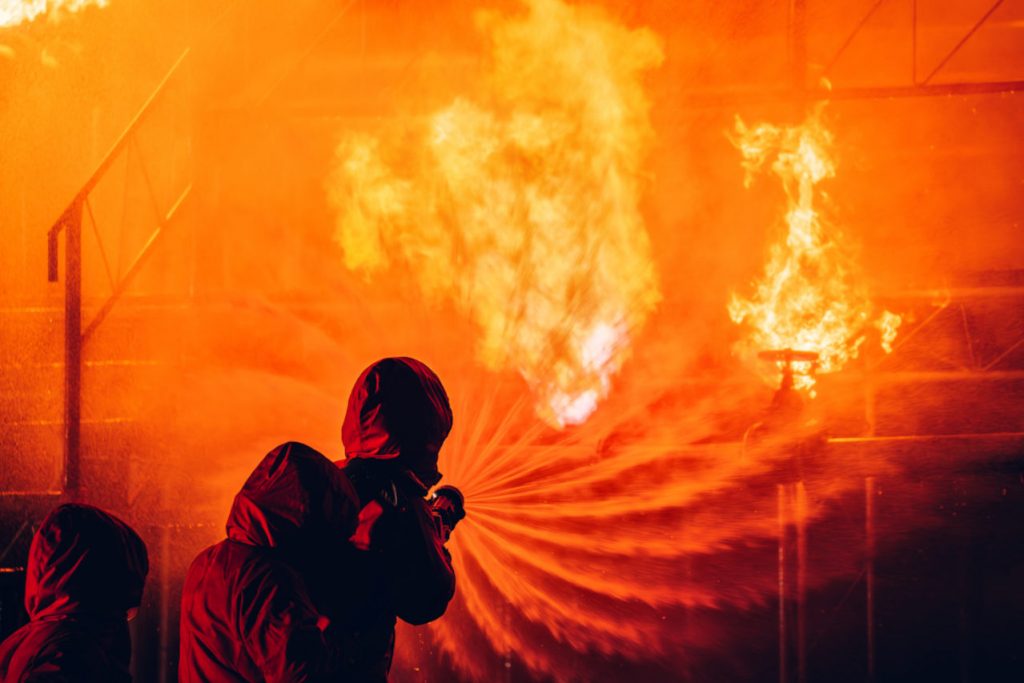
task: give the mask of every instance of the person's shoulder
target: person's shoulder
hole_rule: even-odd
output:
[[[286,585],[301,581],[301,576],[287,559],[274,549],[255,546],[228,540],[225,545],[224,552],[228,558],[227,564],[231,565],[235,579],[240,588],[257,584]]]
[[[19,648],[31,657],[23,663],[20,680],[34,682],[109,681],[113,682],[121,679],[111,665],[109,654],[90,629],[74,620],[56,620],[32,623]]]
[[[186,575],[189,576],[199,575],[208,573],[212,568],[224,564],[224,557],[232,543],[229,539],[225,539],[215,544],[207,547],[202,550],[195,556],[190,564]]]
[[[201,583],[206,580],[212,579],[230,584],[245,585],[268,580],[292,581],[297,573],[276,549],[253,545],[230,538],[208,547],[199,553],[193,561],[188,571],[188,581]]]
[[[251,583],[267,572],[268,567],[274,563],[265,549],[230,539],[225,539],[202,550],[192,561],[186,573],[183,588],[183,601],[198,600],[204,602],[208,599],[202,596],[218,595],[222,592],[232,593],[232,587]]]

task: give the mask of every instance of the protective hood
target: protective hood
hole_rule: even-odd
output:
[[[145,544],[133,529],[119,519],[94,507],[77,504],[64,504],[51,511],[32,540],[27,567],[25,605],[30,618],[34,620],[61,615],[73,615],[124,619],[126,612],[139,606],[148,569],[148,558]]]
[[[371,365],[359,377],[350,395],[342,430],[342,438],[347,458],[364,458],[396,460],[412,470],[420,469],[425,459],[434,458],[451,429],[453,419],[448,397],[437,375],[424,364],[413,358],[384,358]]]
[[[340,470],[327,458],[307,445],[290,441],[276,448],[265,456],[235,497],[227,523],[227,534],[230,539],[255,546],[292,549],[301,551],[313,550],[334,539],[347,539],[351,534],[358,511],[355,491]]]

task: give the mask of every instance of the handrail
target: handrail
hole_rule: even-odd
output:
[[[80,211],[80,207],[117,157],[124,149],[133,134],[165,91],[169,82],[190,54],[192,48],[186,48],[181,54],[100,162],[96,168],[47,232],[48,242],[48,281],[55,282],[59,279],[59,261],[57,236],[67,224],[72,214]]]
[[[47,234],[48,252],[48,280],[55,283],[59,278],[59,233],[65,231],[64,324],[65,369],[64,412],[64,468],[63,497],[75,502],[82,498],[81,446],[82,350],[84,343],[119,299],[192,189],[191,181],[168,212],[157,217],[159,225],[125,275],[116,285],[113,293],[82,334],[82,223],[84,210],[91,212],[88,201],[90,194],[120,154],[129,152],[135,133],[168,88],[168,84],[188,58],[192,48],[186,48],[174,63],[49,230]],[[152,200],[153,188],[145,177]]]
[[[152,233],[123,276],[117,283],[113,292],[107,299],[81,334],[83,343],[88,340],[95,330],[103,321],[123,295],[143,264],[152,252],[154,246],[163,234],[167,226],[175,217],[178,211],[190,194],[192,189],[192,183],[189,183],[171,207],[162,218],[156,231]]]
[[[64,476],[63,495],[70,500],[77,500],[83,495],[81,469],[81,446],[82,348],[124,293],[169,227],[193,189],[192,181],[187,182],[184,189],[166,212],[154,204],[157,226],[124,274],[117,282],[111,282],[114,291],[101,306],[93,319],[83,329],[82,308],[82,225],[85,213],[92,217],[89,196],[120,154],[129,154],[135,133],[167,90],[168,85],[189,58],[192,51],[191,46],[183,51],[82,186],[47,232],[48,252],[48,281],[57,282],[60,275],[59,235],[63,230],[65,244],[64,311],[65,380],[64,403]],[[333,17],[285,75],[294,71],[356,2],[349,0]],[[241,0],[234,0],[207,29],[207,36],[238,8],[246,8],[249,4]],[[143,167],[143,177],[153,201],[153,188]],[[264,97],[270,97],[281,81],[274,84]],[[100,243],[105,265],[106,258]]]

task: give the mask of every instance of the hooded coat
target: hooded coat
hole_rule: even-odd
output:
[[[64,504],[51,511],[32,540],[26,572],[25,606],[31,621],[6,639],[0,647],[0,682],[5,683],[94,683],[98,681],[117,683],[131,681],[129,670],[131,650],[127,613],[139,606],[148,569],[146,546],[135,531],[122,521],[96,508],[75,504]]]
[[[359,497],[359,522],[336,575],[342,578],[333,585],[339,589],[329,602],[334,633],[341,633],[347,669],[353,681],[386,682],[393,654],[396,617],[418,626],[442,616],[455,591],[455,576],[438,521],[424,497],[429,487],[438,481],[437,455],[452,426],[452,410],[441,382],[427,366],[411,358],[385,358],[363,371],[351,393],[342,432],[347,459],[340,464]]]
[[[192,563],[183,586],[179,675],[181,682],[254,682],[281,683],[348,680],[339,674],[339,659],[323,634],[330,624],[317,605],[311,586],[323,570],[320,556],[331,547],[342,547],[353,532],[357,513],[355,491],[330,460],[306,445],[291,442],[278,447],[264,458],[235,498],[227,524],[227,539],[203,551]]]

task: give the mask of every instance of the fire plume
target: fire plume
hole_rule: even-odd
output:
[[[731,319],[748,332],[735,348],[739,356],[754,359],[758,351],[791,349],[819,353],[817,368],[820,372],[835,372],[858,355],[869,327],[877,328],[883,350],[890,353],[901,319],[887,310],[876,316],[850,241],[837,224],[824,217],[817,206],[825,196],[818,184],[835,176],[835,164],[831,156],[832,134],[823,124],[819,107],[799,126],[776,126],[764,122],[750,128],[737,116],[733,141],[741,153],[747,188],[757,174],[769,171],[780,179],[786,197],[785,236],[770,247],[763,277],[754,284],[754,292],[749,298],[733,293],[728,308]],[[805,371],[795,378],[795,387],[813,391],[814,377]]]
[[[478,356],[488,369],[519,371],[537,398],[537,413],[555,428],[585,422],[608,392],[628,353],[632,336],[641,328],[660,297],[646,227],[638,207],[642,189],[641,166],[652,138],[642,74],[662,61],[660,42],[650,30],[623,28],[597,8],[568,6],[557,0],[530,0],[522,16],[480,12],[477,23],[491,45],[491,61],[478,98],[461,97],[426,118],[426,125],[392,136],[346,135],[337,151],[337,168],[327,188],[338,213],[336,234],[347,268],[369,274],[402,266],[429,300],[452,302],[479,329]]]
[[[67,14],[78,12],[87,6],[105,7],[109,4],[109,0],[0,0],[0,28],[9,27],[32,21],[43,15],[52,20],[56,20]]]

